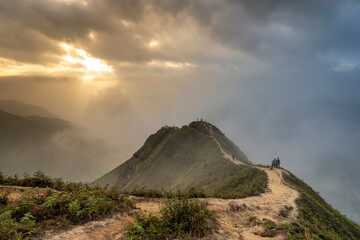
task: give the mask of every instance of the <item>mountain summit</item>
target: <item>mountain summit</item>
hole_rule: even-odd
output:
[[[226,195],[231,194],[232,197],[239,197],[254,194],[258,194],[266,185],[266,174],[262,171],[251,166],[252,164],[243,152],[215,126],[205,121],[195,121],[181,128],[165,126],[149,137],[141,148],[128,160],[119,166],[95,181],[95,184],[104,186],[108,185],[111,187],[115,186],[121,189],[130,189],[142,187],[150,189],[158,189],[173,190],[178,188],[183,189],[187,189],[195,187],[208,193],[220,193]]]

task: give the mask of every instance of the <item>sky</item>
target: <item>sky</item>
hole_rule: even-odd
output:
[[[305,1],[263,0],[94,0],[0,0],[0,98],[17,100],[43,107],[63,118],[89,127],[94,135],[116,144],[121,151],[123,159],[113,163],[113,167],[130,157],[143,143],[147,137],[164,125],[185,125],[197,118],[204,118],[218,127],[241,148],[253,163],[269,164],[273,157],[279,156],[283,166],[307,182],[331,204],[356,222],[360,224],[360,149],[360,32],[360,2],[355,0],[334,1],[330,0]]]

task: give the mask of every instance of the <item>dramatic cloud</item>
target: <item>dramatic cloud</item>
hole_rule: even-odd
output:
[[[284,166],[308,182],[337,208],[360,223],[359,178],[355,171],[359,169],[360,117],[359,73],[360,67],[360,3],[355,0],[333,1],[238,0],[37,0],[0,0],[0,98],[11,98],[42,106],[67,119],[92,127],[95,133],[117,145],[124,157],[117,164],[123,161],[142,145],[147,136],[166,124],[184,125],[198,117],[205,118],[221,128],[249,157],[253,162],[266,164],[275,156],[282,158]]]

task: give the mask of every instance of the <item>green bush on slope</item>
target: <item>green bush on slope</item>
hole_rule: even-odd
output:
[[[328,240],[347,239],[360,239],[360,227],[340,213],[330,205],[317,193],[310,187],[292,174],[283,173],[284,180],[299,191],[300,196],[296,201],[299,208],[299,215],[298,219],[302,227],[306,231],[302,232],[293,232],[290,234],[296,238],[293,239],[306,239],[304,234],[306,233],[310,239],[324,239]]]
[[[161,209],[161,217],[144,214],[136,216],[136,220],[128,225],[127,230],[127,236],[131,239],[171,239],[181,237],[202,237],[214,227],[216,222],[213,212],[207,209],[206,203],[193,199],[182,198],[178,199],[169,199],[165,200]]]

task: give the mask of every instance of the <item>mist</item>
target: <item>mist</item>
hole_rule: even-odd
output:
[[[274,157],[280,157],[283,166],[308,183],[336,208],[359,224],[360,220],[359,168],[360,145],[360,104],[359,87],[360,53],[359,42],[360,4],[356,1],[310,1],[292,2],[279,0],[267,1],[232,1],[152,0],[112,1],[77,0],[62,1],[48,0],[12,1],[0,0],[0,99],[14,99],[46,108],[58,116],[85,128],[86,136],[80,136],[90,142],[96,139],[111,147],[112,157],[93,156],[90,166],[95,166],[97,172],[86,175],[97,177],[128,159],[145,141],[147,137],[165,125],[182,126],[198,118],[203,118],[220,128],[249,158],[255,164],[269,164]],[[52,138],[58,146],[66,147],[72,136],[59,134]],[[73,150],[74,154],[86,155],[86,151]],[[68,178],[82,180],[75,175],[69,174]],[[69,161],[76,161],[76,157],[69,157]]]

